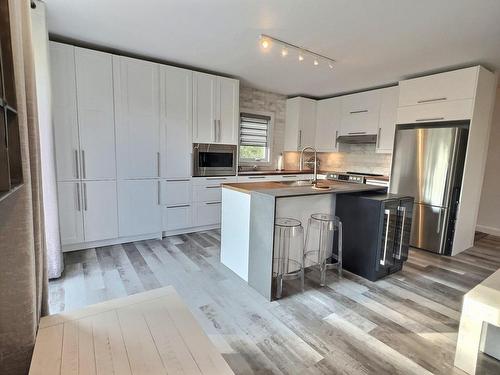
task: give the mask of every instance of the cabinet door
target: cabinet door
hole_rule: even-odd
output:
[[[161,230],[161,215],[160,180],[128,180],[118,181],[118,199],[119,233],[120,237],[135,236],[139,235],[159,233]]]
[[[59,227],[61,240],[61,244],[64,245],[83,242],[84,238],[82,206],[82,188],[80,182],[58,182],[58,199],[59,221]]]
[[[161,188],[162,195],[161,200],[162,204],[169,206],[174,205],[180,205],[187,204],[191,203],[192,199],[192,187],[190,179],[185,179],[181,180],[179,179],[177,180],[167,180],[162,182],[162,190]]]
[[[426,123],[471,119],[474,106],[474,99],[465,99],[463,100],[459,100],[424,104],[412,106],[399,107],[397,113],[397,124],[416,123]]]
[[[77,90],[78,120],[80,132],[80,139],[82,174],[83,179],[116,179],[115,150],[115,135],[113,91],[112,55],[87,49],[75,48],[76,84]]]
[[[192,72],[188,70],[172,67],[162,66],[160,71],[161,77],[162,107],[162,117],[163,115],[162,127],[161,148],[162,146],[161,175],[165,178],[186,178],[191,176],[192,134]]]
[[[221,202],[219,201],[217,202],[202,202],[196,203],[196,207],[195,226],[207,226],[216,225],[220,224],[221,220]]]
[[[117,199],[117,192],[116,181],[87,181],[82,183],[84,224],[85,242],[117,238],[118,236],[118,222]]]
[[[380,153],[392,153],[394,141],[395,129],[397,118],[397,113],[399,93],[399,89],[397,86],[380,90],[381,92],[381,101],[379,121],[379,127],[377,137],[376,151]]]
[[[166,231],[183,229],[188,228],[192,226],[192,207],[188,203],[183,205],[171,206],[167,206],[163,208],[163,230]]]
[[[342,98],[342,114],[340,131],[341,135],[353,135],[376,134],[379,120],[380,104],[380,90],[376,90],[344,96]]]
[[[116,117],[116,132],[118,177],[123,178],[145,178],[158,177],[160,173],[160,132],[159,65],[150,62],[122,57],[114,56],[113,63]]]
[[[216,120],[216,105],[217,77],[212,75],[194,72],[193,74],[194,106],[193,143],[211,143],[215,142],[215,133],[217,125]]]
[[[218,108],[219,112],[216,138],[216,142],[224,144],[238,144],[239,114],[239,81],[227,78],[220,77],[218,78],[219,86],[218,94],[219,102]]]
[[[340,98],[333,98],[329,99],[321,100],[317,102],[316,125],[315,146],[318,151],[322,151],[329,152],[338,150],[337,136],[339,136],[341,112],[341,102]]]
[[[308,146],[314,146],[315,142],[316,113],[316,100],[305,98],[301,98],[300,110],[299,117],[299,149]]]
[[[405,106],[421,104],[443,102],[464,99],[472,99],[475,95],[479,67],[474,67],[463,69],[402,81],[399,83],[400,87],[400,91],[399,106]]]
[[[60,181],[66,181],[80,178],[79,163],[80,152],[79,151],[79,142],[76,92],[74,47],[59,43],[49,42],[50,56],[52,95],[54,138],[55,145],[57,178]]]

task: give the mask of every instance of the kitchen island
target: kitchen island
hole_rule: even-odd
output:
[[[221,262],[229,268],[270,301],[273,299],[272,280],[272,270],[274,247],[274,225],[276,217],[291,217],[301,221],[305,229],[307,221],[311,214],[320,212],[334,215],[336,195],[385,190],[383,187],[365,184],[357,184],[334,181],[323,181],[318,184],[319,188],[315,188],[310,181],[293,181],[288,182],[269,182],[235,183],[223,184],[222,195],[221,254]]]

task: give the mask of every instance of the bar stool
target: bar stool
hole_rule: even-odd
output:
[[[320,285],[324,287],[326,278],[326,270],[336,268],[340,278],[342,275],[342,224],[339,218],[329,214],[317,213],[311,215],[308,221],[304,250],[303,268],[314,265],[318,265],[320,270]],[[336,230],[338,234],[337,255],[333,250],[335,235]]]
[[[299,220],[291,218],[275,218],[275,225],[274,251],[273,262],[273,275],[276,279],[276,298],[281,298],[283,289],[283,280],[288,279],[301,278],[301,291],[304,287],[303,250],[304,233],[302,224]]]

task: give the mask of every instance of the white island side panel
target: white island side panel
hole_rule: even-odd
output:
[[[226,188],[222,188],[222,211],[221,234],[221,263],[230,269],[243,279],[248,282],[249,238],[250,216],[250,195],[248,194]]]

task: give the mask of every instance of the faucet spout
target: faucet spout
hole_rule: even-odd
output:
[[[314,158],[313,177],[313,181],[312,181],[314,186],[317,186],[317,150],[313,147],[309,146],[302,148],[300,155],[299,163],[299,167],[300,171],[303,171],[304,161],[304,152],[308,150],[314,152]]]

